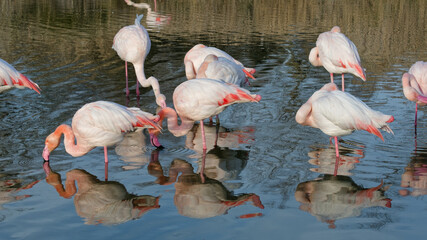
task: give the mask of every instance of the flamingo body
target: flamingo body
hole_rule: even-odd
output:
[[[241,86],[247,81],[247,77],[243,71],[243,67],[235,62],[223,57],[218,57],[212,54],[208,54],[197,71],[197,78],[206,78],[219,80],[239,86]]]
[[[134,66],[138,81],[143,87],[147,87],[151,86],[153,90],[156,97],[156,102],[159,106],[164,107],[166,106],[165,101],[165,96],[160,93],[160,89],[158,81],[154,76],[146,78],[144,70],[144,65],[146,57],[150,51],[151,47],[151,42],[147,30],[139,23],[144,15],[137,15],[134,25],[126,26],[119,30],[119,32],[115,35],[113,44],[112,48],[116,51],[120,58],[126,62],[126,69],[127,67],[127,62],[131,62]],[[139,89],[137,83],[137,95],[139,95]],[[127,75],[127,68],[126,71],[126,84],[128,80]],[[127,95],[129,95],[128,87],[126,87]]]
[[[241,66],[247,72],[251,74],[255,73],[255,68],[245,68],[242,63],[238,61],[232,57],[227,53],[217,48],[213,47],[208,47],[202,44],[197,44],[191,49],[186,53],[184,60],[186,75],[188,80],[196,78],[197,72],[199,68],[202,64],[206,57],[210,54],[216,55],[218,57],[222,57],[227,59]]]
[[[188,133],[193,126],[195,121],[200,121],[203,139],[203,148],[207,150],[203,124],[203,120],[220,113],[228,106],[235,103],[252,102],[257,102],[261,100],[261,96],[252,94],[247,90],[232,84],[223,83],[223,81],[211,79],[192,79],[182,83],[174,90],[173,97],[173,102],[176,110],[169,108],[164,108],[158,113],[160,127],[164,118],[167,118],[169,131],[176,136],[182,136]],[[181,125],[178,125],[177,121],[178,115],[181,117]],[[149,132],[155,136],[159,133],[157,132]],[[152,138],[153,145],[159,145],[158,143],[154,142]]]
[[[384,114],[378,111],[373,110],[360,100],[348,93],[337,90],[337,86],[333,83],[328,83],[320,90],[315,92],[310,98],[298,111],[296,115],[296,121],[302,125],[307,125],[319,129],[326,134],[335,137],[351,134],[354,130],[365,130],[379,137],[384,140],[378,129],[384,130],[392,134],[392,132],[387,123],[391,122],[394,120],[393,116]]]
[[[412,65],[408,72],[403,75],[402,80],[403,91],[405,96],[408,100],[412,101],[420,105],[427,105],[427,62],[419,61]]]
[[[2,59],[0,59],[0,92],[13,88],[24,88],[24,87],[32,89],[38,93],[40,94],[40,89],[38,85],[34,82],[29,79],[18,71],[11,65]]]
[[[311,50],[309,57],[311,64],[315,66],[323,66],[331,75],[331,79],[333,83],[333,74],[339,74],[350,73],[360,78],[364,81],[366,81],[366,75],[364,70],[361,65],[361,61],[356,47],[354,43],[342,33],[340,32],[340,28],[336,26],[331,29],[331,31],[325,32],[320,34],[316,42],[316,47]]]
[[[76,112],[72,120],[72,127],[64,124],[60,126],[46,138],[43,154],[44,159],[48,162],[50,153],[59,145],[61,135],[64,134],[64,142],[66,151],[74,157],[81,156],[98,146],[103,146],[105,147],[114,145],[122,141],[123,135],[127,132],[132,131],[137,127],[151,127],[159,129],[158,125],[152,121],[157,117],[149,113],[144,112],[137,108],[128,108],[112,102],[104,101],[97,101],[85,105]],[[105,162],[108,162],[107,157]]]

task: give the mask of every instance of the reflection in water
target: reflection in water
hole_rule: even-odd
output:
[[[146,144],[145,137],[143,130],[144,129],[138,128],[134,132],[130,132],[124,135],[123,141],[118,144],[115,149],[116,153],[120,155],[120,159],[131,164],[129,165],[124,165],[123,168],[127,170],[139,168],[149,162],[149,158],[145,155],[146,151]]]
[[[84,170],[78,169],[74,169],[66,173],[65,190],[61,180],[61,176],[57,173],[51,170],[47,162],[43,165],[46,173],[46,182],[54,187],[60,196],[67,198],[71,198],[74,194],[74,204],[78,215],[85,219],[85,224],[102,224],[107,225],[120,224],[132,220],[137,219],[149,211],[153,209],[159,208],[159,197],[147,195],[136,195],[128,193],[126,189],[121,183],[113,181],[101,181],[95,176]],[[77,182],[77,189],[75,183],[75,182]]]
[[[146,18],[146,22],[149,29],[161,29],[161,27],[170,23],[171,17],[166,15],[161,14],[157,12],[157,7],[156,0],[154,0],[154,11],[152,10],[150,5],[146,3],[136,3],[130,0],[124,0],[127,4],[127,5],[135,7],[141,9],[147,9]]]
[[[158,160],[158,151],[154,150],[152,156],[152,160],[149,166],[149,174],[157,178],[156,182],[162,185],[171,184],[175,183],[175,190],[174,202],[176,207],[181,215],[193,218],[208,218],[221,215],[226,214],[229,209],[243,204],[250,201],[253,205],[262,209],[264,208],[258,195],[252,193],[235,195],[231,192],[219,181],[200,174],[195,172],[191,164],[184,160],[178,159],[173,160],[169,169],[169,177],[164,176],[163,169]],[[260,212],[253,214],[247,214],[240,217],[248,217],[261,216]]]
[[[405,168],[405,172],[402,174],[401,181],[401,187],[411,188],[413,189],[412,193],[409,189],[403,189],[399,191],[400,194],[405,196],[409,195],[414,196],[427,195],[427,148],[419,148],[414,151],[411,160]]]
[[[335,221],[342,218],[355,217],[360,215],[362,210],[365,208],[376,206],[386,207],[391,208],[391,199],[385,197],[384,193],[389,187],[383,187],[383,183],[382,183],[376,187],[366,189],[358,185],[348,176],[335,176],[327,174],[320,178],[298,184],[295,194],[295,199],[301,203],[300,209],[308,212],[317,218],[322,222],[328,223],[330,228],[335,228]]]
[[[29,184],[25,185],[22,184],[22,180],[18,179],[14,179],[12,180],[1,180],[0,183],[0,210],[4,209],[3,205],[7,203],[8,203],[21,200],[29,197],[32,195],[16,195],[19,191],[32,188],[33,186],[39,182],[39,180],[33,182]]]
[[[355,168],[355,164],[360,162],[364,155],[363,149],[354,148],[354,145],[348,145],[350,144],[343,145],[341,142],[340,149],[340,157],[337,169],[335,164],[336,162],[335,149],[333,145],[321,146],[322,147],[312,146],[313,150],[308,153],[308,155],[310,158],[309,162],[313,165],[317,166],[317,168],[311,168],[310,171],[326,174],[349,176],[352,175],[350,171]],[[363,148],[365,146],[358,146]]]

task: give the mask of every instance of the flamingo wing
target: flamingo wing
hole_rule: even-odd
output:
[[[243,67],[228,59],[223,57],[220,57],[215,60],[211,62],[206,62],[206,59],[200,67],[198,73],[197,78],[200,78],[199,75],[203,76],[203,78],[206,78],[219,80],[239,86],[242,86],[246,79],[246,75],[243,71]],[[210,56],[212,55],[207,55]]]
[[[40,94],[40,89],[38,85],[19,72],[11,65],[5,61],[1,59],[0,60],[0,92],[7,89],[14,87],[19,87],[17,88],[26,87],[32,89],[38,93]]]
[[[414,64],[411,67],[408,72],[414,76],[415,78],[416,84],[414,83],[412,84],[411,82],[411,85],[417,85],[419,93],[423,95],[425,97],[427,97],[427,62],[419,61]]]
[[[93,146],[107,146],[114,145],[123,139],[123,133],[131,131],[135,129],[135,127],[153,127],[159,129],[156,123],[151,120],[149,114],[135,108],[127,108],[121,105],[112,102],[104,101],[97,101],[85,105],[77,111],[73,118],[72,127],[78,141],[84,141],[91,144]]]
[[[247,90],[232,84],[225,83],[219,80],[209,79],[194,79],[181,83],[175,90],[173,96],[173,101],[177,112],[180,116],[184,116],[195,121],[205,119],[211,116],[216,115],[223,111],[228,106],[235,103],[246,102],[257,102],[262,98],[258,95],[252,94]]]

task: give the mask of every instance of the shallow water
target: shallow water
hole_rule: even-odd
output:
[[[60,235],[62,239],[88,238],[95,239],[128,239],[142,237],[160,239],[255,239],[267,236],[271,239],[346,238],[393,239],[424,237],[427,185],[426,167],[427,155],[425,107],[419,108],[417,138],[414,133],[414,104],[403,97],[400,77],[417,61],[427,61],[426,34],[427,1],[290,1],[268,0],[240,1],[191,1],[169,0],[147,1],[151,6],[150,10],[132,7],[119,0],[72,1],[30,0],[2,0],[0,4],[0,56],[42,87],[41,96],[30,90],[13,90],[0,94],[0,195],[0,239],[50,239]],[[183,62],[184,55],[194,45],[200,43],[222,49],[247,66],[256,68],[255,80],[247,89],[262,96],[260,103],[249,103],[231,106],[222,113],[217,143],[214,148],[216,126],[207,126],[208,150],[205,169],[205,184],[201,183],[200,175],[202,151],[198,124],[188,135],[177,138],[166,130],[159,138],[165,149],[159,151],[152,147],[145,131],[131,132],[119,146],[109,148],[108,182],[104,182],[103,148],[96,148],[83,157],[74,158],[67,154],[62,144],[51,154],[50,177],[47,182],[41,155],[46,136],[62,123],[70,124],[75,111],[87,102],[106,100],[130,106],[138,106],[145,111],[155,113],[157,108],[152,90],[143,88],[140,101],[136,100],[133,67],[129,67],[131,82],[131,95],[128,103],[124,91],[124,64],[111,47],[114,36],[121,27],[133,24],[136,14],[144,15],[142,23],[148,30],[152,43],[145,67],[146,75],[157,77],[171,107],[174,87],[186,80]],[[340,153],[342,157],[337,176],[333,176],[335,160],[333,145],[329,144],[329,137],[317,129],[298,125],[294,119],[296,111],[316,90],[329,81],[329,73],[323,68],[310,66],[308,55],[319,34],[328,30],[337,25],[357,45],[368,79],[365,83],[347,74],[347,91],[359,98],[372,108],[395,116],[395,121],[391,125],[395,135],[384,133],[385,142],[366,132],[357,132],[342,138]],[[77,194],[68,194],[74,178],[79,185]],[[119,200],[112,197],[113,190],[123,195]],[[65,193],[60,183],[68,187]]]

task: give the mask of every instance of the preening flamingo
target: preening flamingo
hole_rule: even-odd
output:
[[[40,94],[41,89],[40,89],[38,85],[19,72],[11,65],[2,59],[0,59],[0,92],[2,92],[11,88],[22,88],[26,87],[32,89],[38,93]]]
[[[342,74],[342,91],[344,91],[344,73],[350,73],[360,78],[364,81],[366,81],[366,75],[364,69],[362,68],[360,58],[356,47],[352,41],[343,34],[338,26],[334,26],[331,30],[320,34],[316,42],[316,47],[310,50],[309,59],[310,63],[314,66],[323,66],[330,74],[332,84],[333,82],[333,73]]]
[[[415,131],[416,133],[417,121],[417,111],[418,105],[422,106],[427,104],[427,62],[419,61],[413,64],[407,73],[403,74],[402,80],[403,90],[404,94],[407,99],[416,103],[415,108]]]
[[[85,105],[77,111],[73,117],[71,126],[64,124],[57,127],[55,131],[48,136],[45,141],[45,147],[43,151],[43,157],[45,161],[49,161],[49,157],[51,152],[59,146],[61,134],[64,134],[65,151],[74,157],[76,157],[84,155],[97,146],[104,146],[105,163],[108,163],[107,147],[116,144],[123,140],[123,135],[127,132],[132,131],[137,127],[144,127],[153,128],[160,130],[159,126],[153,121],[158,117],[148,113],[144,112],[137,108],[128,108],[112,102],[104,101],[97,101]]]
[[[217,48],[213,47],[208,47],[202,44],[197,44],[191,49],[186,53],[184,60],[186,75],[188,80],[196,78],[197,72],[199,68],[205,59],[209,54],[213,54],[218,57],[222,57],[227,59],[243,67],[242,71],[244,71],[247,76],[253,78],[252,74],[253,74],[257,71],[253,68],[247,68],[243,66],[243,64],[232,57],[227,53]]]
[[[136,93],[139,97],[139,90],[138,81],[142,87],[152,87],[156,98],[156,103],[163,108],[166,107],[165,96],[160,91],[158,80],[152,76],[147,79],[144,70],[144,63],[151,47],[151,42],[147,30],[139,23],[144,15],[137,15],[134,25],[126,26],[119,30],[119,32],[114,36],[113,48],[117,53],[121,59],[125,61],[126,81],[126,95],[129,96],[127,62],[131,62],[134,66],[137,78]]]
[[[239,86],[243,86],[245,82],[249,83],[246,75],[243,70],[244,68],[233,61],[223,57],[218,57],[212,54],[207,55],[202,63],[198,69],[196,78],[206,78],[219,80]],[[251,78],[256,79],[251,76]]]
[[[232,84],[228,84],[218,80],[208,79],[194,79],[183,82],[174,90],[173,97],[173,101],[176,111],[173,109],[168,107],[163,109],[158,113],[159,117],[159,126],[161,126],[164,118],[167,118],[168,129],[174,136],[182,136],[188,133],[193,126],[195,121],[200,121],[200,125],[202,130],[203,142],[203,149],[207,150],[206,143],[206,139],[204,129],[203,120],[220,113],[228,106],[235,103],[252,102],[257,102],[261,100],[261,96],[255,94],[251,94],[248,90],[244,89]],[[150,129],[150,134],[155,137],[158,133],[158,129]],[[157,146],[161,145],[157,141],[157,139],[152,139],[152,143]],[[179,114],[181,121],[181,125],[178,125],[177,118]]]
[[[337,90],[337,86],[333,83],[328,83],[310,97],[306,103],[301,106],[296,115],[296,121],[302,125],[307,125],[319,129],[326,134],[335,138],[336,157],[339,158],[339,153],[337,136],[342,136],[350,134],[356,130],[365,130],[379,137],[384,141],[383,137],[378,128],[393,134],[387,123],[394,121],[394,117],[390,115],[386,115],[378,111],[373,110],[360,100],[348,93]]]

